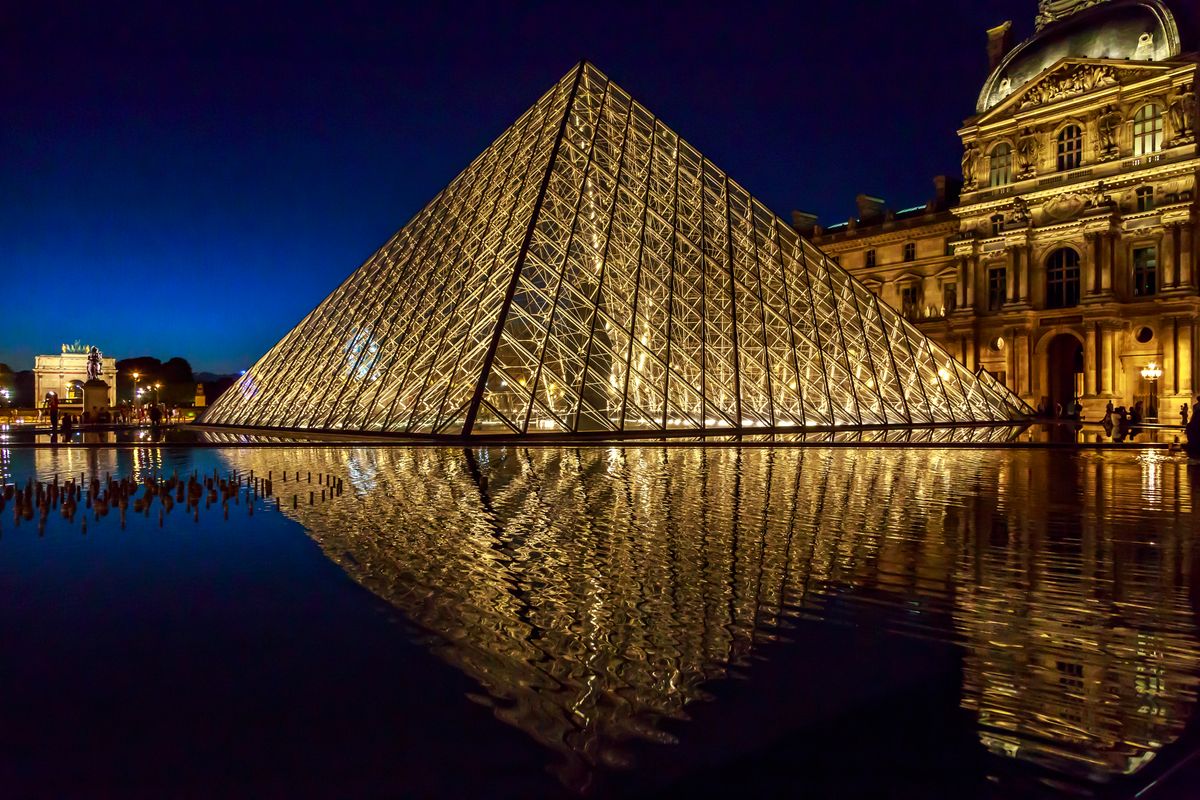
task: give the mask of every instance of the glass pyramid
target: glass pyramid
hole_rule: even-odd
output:
[[[1023,417],[1030,409],[1000,384],[977,377],[918,331],[587,62],[576,66],[409,222],[251,368],[203,416],[206,424],[309,430],[339,430],[418,435],[679,432],[987,423]]]

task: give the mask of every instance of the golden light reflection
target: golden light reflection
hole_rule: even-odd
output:
[[[1152,512],[1142,508],[1147,468],[1135,454],[1028,451],[610,447],[590,449],[312,449],[302,454],[315,470],[348,475],[346,496],[334,503],[286,510],[349,576],[391,604],[427,633],[433,651],[481,684],[496,715],[559,754],[558,773],[569,786],[585,787],[594,768],[624,761],[629,739],[671,741],[658,722],[684,718],[688,705],[707,696],[702,686],[737,667],[754,675],[749,656],[797,617],[883,627],[899,636],[953,643],[963,649],[961,705],[975,714],[981,746],[1003,760],[1017,759],[1087,783],[1137,770],[1180,735],[1195,706],[1200,649],[1190,598],[1196,556],[1195,477],[1181,461],[1159,459],[1152,468],[1163,502]],[[231,470],[282,471],[297,455],[272,448],[223,452]]]

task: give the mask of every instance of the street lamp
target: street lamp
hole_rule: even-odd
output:
[[[161,388],[161,383],[156,382],[153,386],[155,390],[155,399],[156,405],[159,401],[159,391]]]
[[[1152,361],[1140,370],[1141,377],[1150,384],[1150,394],[1147,412],[1147,419],[1157,420],[1157,397],[1156,382],[1163,376],[1163,370],[1158,366],[1156,362]]]
[[[138,383],[140,378],[140,372],[133,372],[132,375],[135,385],[135,396],[140,396],[141,393],[138,387]]]

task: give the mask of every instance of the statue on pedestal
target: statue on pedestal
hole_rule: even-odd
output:
[[[1018,175],[1023,177],[1035,174],[1041,148],[1040,138],[1027,127],[1018,141],[1016,150],[1017,156]]]
[[[95,380],[99,380],[102,373],[102,355],[96,346],[92,346],[87,356],[87,376],[89,381]]]
[[[1197,97],[1194,91],[1187,91],[1175,97],[1171,102],[1168,108],[1168,116],[1171,124],[1172,138],[1172,143],[1185,143],[1194,139],[1194,122],[1197,111]]]
[[[1099,120],[1098,127],[1100,142],[1101,158],[1112,158],[1118,155],[1117,137],[1123,121],[1122,115],[1110,105]]]
[[[961,166],[963,182],[962,190],[968,191],[974,188],[976,183],[975,172],[975,162],[979,152],[973,142],[967,144],[962,157]]]

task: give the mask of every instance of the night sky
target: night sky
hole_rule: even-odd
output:
[[[197,370],[232,371],[249,366],[450,180],[580,58],[588,58],[718,165],[782,215],[796,208],[814,211],[826,225],[849,217],[860,190],[885,197],[894,209],[920,204],[931,196],[933,175],[957,172],[961,150],[954,130],[969,116],[986,73],[985,29],[1011,17],[1021,39],[1031,31],[1035,0],[998,0],[830,3],[734,3],[710,8],[700,3],[472,3],[202,4],[163,3],[11,4],[0,22],[0,257],[6,288],[0,298],[0,362],[31,369],[33,356],[79,338],[116,357],[184,355]]]

